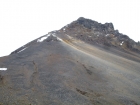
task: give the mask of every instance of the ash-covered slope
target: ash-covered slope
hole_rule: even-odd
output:
[[[103,25],[94,21],[88,19],[80,18],[79,19],[57,31],[53,31],[29,43],[14,51],[8,56],[0,58],[0,104],[3,105],[119,105],[140,105],[140,81],[140,56],[137,48],[130,47],[122,45],[126,43],[124,39],[119,39],[121,35],[118,33],[114,35],[115,31],[111,23],[105,24]],[[113,45],[113,39],[115,42],[115,37],[117,42]],[[120,41],[124,41],[121,46],[120,45]],[[6,68],[8,70],[2,70],[2,68]],[[107,38],[113,35],[110,39]],[[133,40],[132,42],[136,44]],[[116,44],[118,41],[118,45]],[[101,30],[104,29],[105,31]]]

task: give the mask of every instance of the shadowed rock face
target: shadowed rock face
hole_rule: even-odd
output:
[[[115,44],[116,43],[124,38],[125,39],[129,39],[127,36],[111,34],[104,36],[108,33],[115,32],[119,33],[114,30],[112,23],[101,24],[91,20],[83,18],[79,18],[79,19],[57,31],[53,31],[45,35],[30,42],[18,49],[14,51],[8,56],[0,58],[0,68],[8,68],[4,71],[0,70],[0,105],[119,105],[139,105],[140,103],[140,65],[140,56],[133,48],[131,49],[128,47],[122,47],[125,42],[120,46],[116,44],[113,45],[113,40]],[[105,39],[108,43],[103,42]],[[131,42],[128,41],[128,43],[133,43],[133,41]],[[101,31],[103,29],[106,31]]]

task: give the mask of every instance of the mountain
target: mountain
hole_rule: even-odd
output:
[[[121,34],[118,30],[114,30],[114,27],[112,23],[108,23],[102,24],[92,20],[81,17],[80,18],[65,26],[59,30],[53,31],[30,42],[21,47],[14,51],[8,56],[2,57],[0,59],[0,105],[139,105],[140,103],[140,48],[140,44],[136,42],[131,39],[126,35]]]

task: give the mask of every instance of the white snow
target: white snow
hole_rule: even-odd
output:
[[[57,38],[57,40],[62,41],[64,41],[62,39],[58,37],[54,34],[52,34],[53,36]]]
[[[93,36],[89,36],[87,37],[91,37]]]
[[[65,32],[65,28],[63,28],[63,32]]]
[[[6,68],[0,68],[1,71],[6,71],[8,69]]]
[[[123,40],[120,44],[122,46],[124,42]]]
[[[57,38],[57,40],[62,41],[63,41],[63,40],[55,35],[55,33],[52,33],[47,35],[43,37],[41,37],[41,38],[37,40],[37,42],[41,42],[48,38],[48,37],[52,35],[52,36]],[[52,39],[52,41],[53,41],[53,40]]]
[[[25,50],[26,49],[28,48],[26,47],[24,48],[17,53],[19,53]]]
[[[49,34],[45,36],[40,38],[40,39],[37,40],[37,42],[41,42],[48,38],[50,35],[51,34]]]
[[[63,41],[63,40],[55,35],[55,34],[56,33],[52,34],[52,36],[57,38],[57,40],[62,41]]]
[[[62,41],[63,41],[61,38],[57,37],[57,40]]]
[[[109,36],[109,34],[106,34],[106,36]]]
[[[51,35],[55,37],[56,37],[55,33],[53,34]]]

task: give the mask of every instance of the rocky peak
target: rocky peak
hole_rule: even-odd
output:
[[[108,23],[102,24],[97,22],[90,19],[86,19],[86,18],[81,17],[77,19],[77,21],[78,23],[83,25],[85,27],[90,29],[95,28],[97,28],[104,31],[106,30],[107,32],[107,30],[110,31],[114,30],[114,27],[112,23]]]
[[[85,17],[81,17],[77,19],[77,20],[62,28],[62,32],[71,36],[87,42],[91,44],[99,44],[104,45],[120,48],[124,50],[125,49],[129,50],[138,51],[139,53],[140,49],[140,45],[139,47],[138,44],[133,40],[126,35],[125,35],[121,33],[117,30],[115,30],[113,24],[111,23],[107,23],[103,24],[93,20],[84,18]]]

